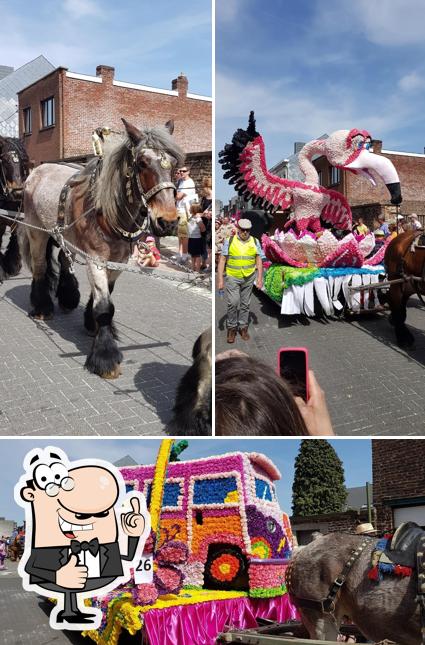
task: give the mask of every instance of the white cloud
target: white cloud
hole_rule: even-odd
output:
[[[376,44],[389,46],[424,45],[424,33],[423,28],[425,17],[425,3],[421,0],[373,0],[356,0],[356,2],[342,2],[334,0],[333,2],[319,3],[315,22],[316,28],[326,34],[348,32],[362,32],[369,41]]]
[[[65,11],[75,18],[78,19],[82,17],[89,16],[100,15],[101,13],[99,8],[93,0],[64,0],[63,6]]]
[[[420,75],[416,72],[412,72],[400,78],[398,84],[400,89],[408,92],[417,90],[425,87],[425,79]]]

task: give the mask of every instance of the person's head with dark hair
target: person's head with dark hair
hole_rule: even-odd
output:
[[[269,365],[247,355],[233,353],[228,357],[216,361],[215,402],[216,435],[279,436],[308,435],[309,433],[297,404],[288,384],[271,369]]]

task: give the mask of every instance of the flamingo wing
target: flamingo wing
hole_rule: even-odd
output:
[[[321,186],[321,192],[326,194],[327,199],[321,213],[321,218],[331,224],[334,228],[342,230],[351,230],[352,224],[352,213],[348,202],[342,194],[335,190],[323,188]]]
[[[219,161],[224,171],[224,178],[228,180],[230,184],[234,184],[237,192],[247,200],[252,199],[252,206],[272,211],[280,209],[287,209],[292,203],[292,189],[299,183],[273,175],[267,169],[265,158],[265,149],[263,139],[255,129],[254,113],[250,112],[249,125],[247,130],[240,129],[235,132],[231,144],[227,144],[219,154]]]

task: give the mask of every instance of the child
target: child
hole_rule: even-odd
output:
[[[5,560],[7,552],[6,551],[6,543],[3,537],[0,541],[0,570],[4,570],[5,568]]]
[[[201,258],[203,250],[203,245],[202,234],[206,229],[201,216],[201,206],[194,202],[190,207],[191,217],[188,222],[188,229],[189,239],[188,250],[192,260],[192,267],[193,271],[200,272],[201,262]]]
[[[144,242],[138,242],[135,247],[133,254],[135,258],[138,265],[142,267],[151,267],[153,268],[159,266],[160,254],[159,250],[155,247],[155,240],[153,236],[148,236]]]

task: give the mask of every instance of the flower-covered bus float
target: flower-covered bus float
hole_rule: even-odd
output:
[[[178,461],[188,441],[174,442],[171,438],[161,441],[156,464],[125,467],[120,468],[128,491],[137,490],[145,494],[151,519],[151,535],[145,546],[145,550],[129,582],[92,602],[102,609],[103,619],[99,629],[83,632],[99,645],[117,645],[122,629],[133,635],[141,631],[142,642],[151,645],[214,645],[219,632],[229,625],[245,628],[255,627],[257,618],[278,620],[284,622],[298,616],[286,592],[285,573],[292,548],[292,535],[288,516],[281,510],[276,496],[275,483],[282,475],[270,459],[262,454],[251,452],[237,452],[186,461]]]
[[[158,548],[167,541],[180,541],[186,544],[188,549],[187,562],[180,565],[184,578],[184,587],[229,590],[245,590],[253,597],[272,597],[285,593],[284,576],[287,560],[291,554],[291,530],[288,516],[280,509],[274,484],[281,476],[275,465],[264,454],[236,452],[202,459],[169,463],[164,484],[158,536]],[[155,471],[155,465],[143,465],[121,469],[128,490],[137,490],[144,493],[149,509],[152,501],[152,487]]]

